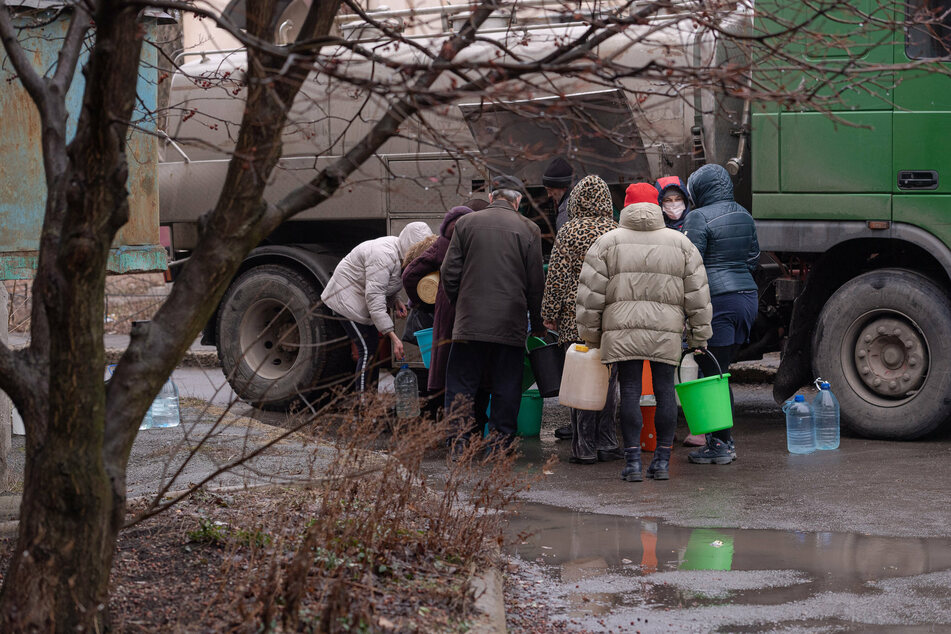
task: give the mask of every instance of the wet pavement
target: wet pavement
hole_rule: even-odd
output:
[[[509,575],[531,600],[547,607],[552,619],[563,621],[569,629],[596,631],[785,631],[951,631],[951,508],[946,491],[951,490],[951,438],[947,434],[913,442],[872,441],[843,434],[840,450],[797,456],[786,451],[784,416],[772,400],[770,384],[735,385],[737,461],[729,466],[687,464],[687,448],[675,443],[670,481],[631,483],[619,480],[621,461],[586,466],[569,464],[569,442],[555,440],[553,430],[567,422],[567,411],[553,399],[546,400],[540,437],[522,439],[518,469],[539,474],[547,457],[557,455],[557,465],[524,495],[525,503],[509,523]],[[207,399],[206,390],[224,382],[213,373],[178,369],[183,393]],[[283,415],[261,412],[239,403],[232,411],[278,426]],[[426,470],[435,475],[445,468],[443,459],[428,460]],[[682,439],[688,432],[681,419],[677,434]]]
[[[507,553],[521,561],[516,574],[523,585],[533,587],[547,603],[550,617],[577,629],[627,631],[866,631],[909,624],[943,631],[951,621],[951,539],[890,538],[846,533],[703,528],[686,528],[651,519],[567,511],[560,507],[526,503],[509,522],[509,534],[530,533],[528,537],[507,547]]]

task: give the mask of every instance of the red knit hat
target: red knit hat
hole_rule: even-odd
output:
[[[625,207],[635,203],[651,203],[656,205],[658,201],[658,191],[655,186],[649,183],[640,182],[629,185],[627,189],[624,204]]]

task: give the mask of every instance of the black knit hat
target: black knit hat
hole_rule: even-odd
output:
[[[572,166],[563,158],[557,157],[549,164],[544,173],[542,179],[542,184],[546,187],[567,189],[571,186],[574,172]]]

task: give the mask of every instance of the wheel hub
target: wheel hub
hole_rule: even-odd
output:
[[[298,323],[290,309],[282,302],[271,299],[262,299],[249,308],[242,321],[239,340],[246,362],[260,376],[267,379],[278,379],[289,372],[298,358],[300,346],[300,335]]]
[[[876,394],[889,397],[902,397],[919,389],[925,380],[928,363],[926,345],[918,330],[902,320],[892,317],[881,316],[868,322],[858,334],[854,350],[854,359],[861,381]]]

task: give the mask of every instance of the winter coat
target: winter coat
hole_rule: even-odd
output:
[[[434,306],[435,314],[430,364],[427,388],[432,391],[442,390],[445,386],[445,377],[455,315],[455,308],[447,296],[440,277]],[[439,235],[435,242],[406,268],[403,274],[403,285],[411,301],[418,302],[417,286],[420,280],[428,274],[439,270],[445,258],[454,230],[456,221],[464,215],[472,212],[470,208],[461,206],[452,208],[446,215],[439,229]]]
[[[597,238],[618,226],[613,217],[613,209],[610,190],[605,182],[598,176],[587,176],[578,183],[572,191],[568,203],[569,218],[557,235],[549,263],[542,304],[542,316],[544,320],[557,323],[560,343],[581,341],[575,322],[576,314],[576,301],[578,282],[586,253]]]
[[[327,307],[348,320],[365,325],[373,324],[381,334],[385,335],[394,330],[394,324],[388,312],[388,305],[402,288],[401,263],[403,255],[415,244],[432,233],[424,222],[414,222],[407,225],[398,236],[387,236],[364,242],[358,245],[339,263],[321,295],[321,299]]]
[[[668,217],[665,212],[664,217],[665,226],[678,231],[683,232],[683,225],[689,212],[691,211],[690,199],[687,193],[687,188],[680,178],[676,176],[669,176],[658,179],[654,186],[658,189],[658,204],[663,208],[662,199],[666,195],[673,189],[678,190],[684,200],[685,208],[680,218],[674,220]]]
[[[441,279],[448,297],[455,305],[456,313],[452,340],[489,342],[524,347],[529,321],[532,331],[541,331],[543,327],[540,310],[544,282],[540,231],[536,225],[521,215],[506,200],[497,200],[483,210],[467,214],[458,220],[441,271]]]
[[[688,178],[688,193],[696,205],[683,225],[684,232],[700,252],[706,269],[712,296],[733,292],[758,289],[752,274],[758,265],[760,253],[754,220],[749,212],[734,200],[732,180],[726,170],[721,165],[709,164],[698,169]]]
[[[645,359],[675,365],[680,362],[685,316],[687,324],[687,339],[689,347],[702,347],[712,335],[712,310],[706,276],[699,252],[684,235],[665,227],[660,206],[649,203],[635,203],[624,208],[621,213],[620,228],[603,235],[592,246],[586,255],[580,278],[577,300],[577,324],[582,339],[594,347],[600,347],[603,363]]]
[[[569,219],[568,207],[568,203],[572,189],[569,187],[558,204],[555,225],[556,235]]]

